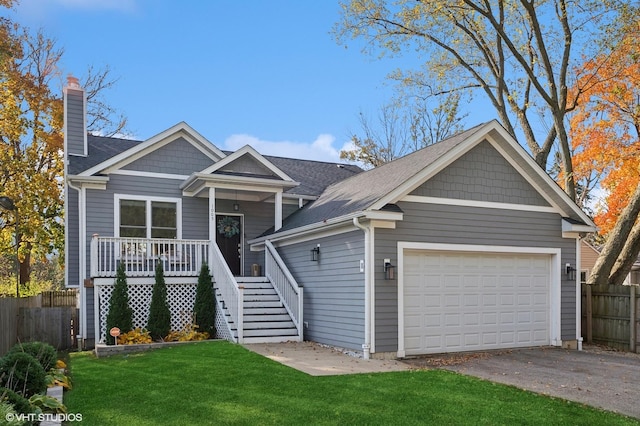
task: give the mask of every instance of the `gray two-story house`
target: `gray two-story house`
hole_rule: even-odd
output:
[[[191,322],[197,276],[203,261],[210,266],[216,293],[216,336],[238,342],[273,342],[304,339],[361,352],[365,358],[548,345],[578,347],[581,341],[579,273],[580,236],[596,229],[591,220],[496,121],[485,123],[367,172],[351,165],[265,156],[248,145],[234,152],[223,152],[183,121],[145,141],[87,135],[85,123],[85,92],[72,77],[65,89],[65,187],[67,286],[81,289],[81,336],[88,346],[105,339],[106,317],[117,265],[125,264],[135,325],[145,327],[157,263],[163,262],[174,330]]]

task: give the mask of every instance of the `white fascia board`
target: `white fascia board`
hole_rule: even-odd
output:
[[[571,223],[563,218],[562,221],[562,230],[563,234],[566,233],[593,233],[598,231],[598,227],[585,224],[575,224]]]
[[[148,172],[131,170],[123,169],[113,170],[109,174],[129,176],[144,177],[164,179],[179,180],[183,181],[189,178],[189,176],[185,175],[172,174],[164,173]]]
[[[463,142],[459,144],[432,163],[427,166],[386,195],[380,199],[369,208],[372,210],[379,210],[387,204],[393,204],[409,193],[427,180],[434,176],[474,147],[483,140],[485,136],[489,131],[492,125],[495,125],[495,120],[480,127]]]
[[[406,195],[398,201],[411,202],[425,204],[450,205],[452,206],[471,207],[508,210],[525,211],[562,214],[560,209],[550,206],[542,206],[519,204],[492,202],[448,198]]]
[[[217,188],[224,188],[242,190],[255,190],[275,192],[282,191],[284,187],[294,187],[299,185],[299,182],[276,180],[243,176],[225,175],[213,175],[201,173],[194,173],[184,182],[180,185],[180,189],[187,192],[193,192],[194,189],[202,185],[209,187],[213,186]]]
[[[252,147],[249,145],[245,145],[245,146],[234,152],[201,172],[204,174],[210,174],[222,168],[243,156],[244,154],[250,155],[257,161],[279,177],[286,181],[293,181],[293,179],[265,158]]]
[[[196,131],[184,122],[181,122],[130,149],[123,152],[81,173],[81,175],[85,176],[103,172],[110,172],[123,167],[157,149],[174,141],[181,136],[214,161],[224,158],[226,155]]]
[[[386,221],[390,222],[401,221],[403,218],[403,213],[395,212],[373,211],[361,211],[353,213],[300,227],[263,237],[256,238],[247,242],[250,246],[264,244],[265,239],[274,242],[280,242],[295,238],[297,242],[306,235],[314,234],[314,238],[317,238],[315,234],[326,231],[335,227],[348,223],[351,228],[354,217],[367,219],[373,221]]]
[[[71,175],[67,175],[67,181],[75,185],[79,186],[83,188],[104,190],[109,180],[109,176],[89,176]]]

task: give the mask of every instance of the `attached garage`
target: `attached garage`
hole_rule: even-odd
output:
[[[402,270],[399,282],[400,326],[399,356],[437,353],[499,349],[550,345],[559,333],[558,304],[559,300],[559,283],[554,280],[554,271],[558,270],[558,255],[555,250],[495,247],[448,247],[447,250],[411,248],[402,249]]]

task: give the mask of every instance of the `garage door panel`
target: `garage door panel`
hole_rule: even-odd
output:
[[[450,252],[444,253],[410,251],[405,257],[404,265],[405,350],[406,354],[432,353],[542,345],[549,344],[549,287],[550,255],[467,253]],[[422,317],[419,322],[414,316]]]

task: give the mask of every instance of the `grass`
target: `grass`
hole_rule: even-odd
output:
[[[635,420],[579,404],[535,394],[530,392],[441,370],[410,371],[387,373],[313,377],[275,362],[228,342],[210,341],[164,348],[144,353],[97,359],[90,353],[72,353],[70,363],[74,389],[64,394],[68,412],[82,414],[82,425],[183,425],[187,424],[280,425],[324,424],[333,425],[374,424],[379,425],[446,424],[534,425],[563,424],[597,425],[638,424]]]

